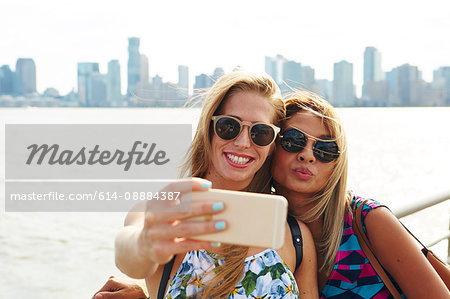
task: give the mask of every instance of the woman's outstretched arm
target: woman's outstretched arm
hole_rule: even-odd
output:
[[[156,271],[158,266],[169,262],[175,254],[184,253],[191,250],[204,249],[208,250],[212,247],[210,242],[200,241],[189,239],[189,237],[218,231],[215,227],[215,221],[186,221],[193,217],[204,216],[220,213],[222,211],[213,208],[213,201],[192,202],[192,210],[184,212],[155,212],[151,210],[155,207],[151,201],[146,202],[145,212],[129,212],[125,220],[124,228],[118,234],[115,241],[115,255],[116,265],[122,272],[135,279],[140,279],[149,277]],[[199,179],[181,180],[170,184],[161,191],[170,192],[179,192],[186,194],[195,191],[207,190],[204,183],[209,181]]]

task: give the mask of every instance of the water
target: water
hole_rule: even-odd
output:
[[[114,237],[123,224],[124,213],[4,213],[4,167],[0,167],[0,266],[0,292],[3,298],[90,298],[103,284],[110,275],[123,275],[114,267]],[[450,108],[344,108],[339,111],[348,135],[350,162],[349,187],[358,194],[374,198],[388,205],[393,210],[435,195],[450,191],[450,162],[448,157],[450,150]],[[17,109],[0,109],[0,140],[4,140],[4,123],[196,123],[199,109],[84,109],[78,108],[62,109],[58,108],[48,109],[21,108]],[[449,224],[449,203],[444,203],[430,209],[405,218],[404,223],[425,243],[432,241],[445,231]],[[447,248],[445,240],[432,248],[441,256],[447,256]],[[0,163],[4,163],[4,141],[0,147]]]

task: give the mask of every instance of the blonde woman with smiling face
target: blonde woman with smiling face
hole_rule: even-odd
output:
[[[201,297],[206,298],[317,298],[316,259],[312,237],[307,227],[299,221],[303,237],[303,259],[299,268],[295,270],[296,258],[290,230],[286,222],[285,244],[278,250],[227,245],[216,247],[211,243],[189,239],[193,236],[227,229],[225,221],[184,221],[193,217],[218,214],[226,207],[222,202],[208,202],[193,203],[192,212],[143,213],[135,212],[129,213],[125,221],[125,226],[116,239],[116,264],[121,271],[133,278],[145,280],[151,298],[157,298],[164,265],[174,259],[168,288],[164,288],[165,298]],[[168,185],[164,191],[179,191],[186,192],[207,190],[211,186],[215,188],[270,193],[270,159],[278,129],[284,116],[284,105],[280,98],[279,89],[270,77],[253,75],[241,72],[235,72],[221,77],[210,90],[205,101],[196,134],[183,170],[183,174],[204,179],[183,180]],[[251,273],[256,276],[254,285],[245,284],[242,279]],[[276,276],[262,270],[273,265],[279,265]]]
[[[291,96],[286,102],[286,119],[283,123],[272,163],[272,172],[276,192],[288,198],[290,213],[305,222],[310,229],[316,246],[319,270],[318,275],[320,298],[393,298],[391,294],[364,255],[352,227],[352,216],[351,207],[356,204],[358,198],[347,191],[348,152],[345,134],[335,109],[326,101],[311,93],[303,92]],[[408,298],[449,298],[450,295],[445,285],[417,247],[416,243],[391,212],[376,201],[370,200],[363,207],[362,222],[377,257],[397,285],[399,292]]]

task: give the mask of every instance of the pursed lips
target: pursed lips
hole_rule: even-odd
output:
[[[307,179],[313,176],[313,174],[309,169],[305,168],[296,168],[294,170],[297,176],[302,179]]]

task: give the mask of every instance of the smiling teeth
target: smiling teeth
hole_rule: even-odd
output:
[[[237,156],[229,154],[227,154],[227,157],[234,163],[243,165],[244,164],[249,163],[247,162],[251,159],[249,158],[237,157]]]

